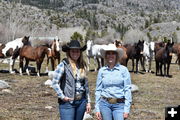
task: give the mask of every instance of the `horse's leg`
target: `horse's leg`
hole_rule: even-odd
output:
[[[51,65],[53,72],[55,68],[55,58],[52,57],[51,60]]]
[[[149,72],[151,72],[151,66],[152,58],[150,58],[149,61]]]
[[[14,60],[11,56],[10,58],[9,65],[9,72],[12,74],[16,73],[13,71],[14,67],[15,59]]]
[[[10,58],[10,73],[13,74],[15,73],[14,68],[15,61],[19,55],[20,49],[15,49],[11,57]]]
[[[24,75],[22,74],[23,72],[23,60],[24,58],[20,56],[20,60],[19,64],[20,70],[19,71],[20,75]]]
[[[138,73],[138,68],[139,58],[137,58],[136,61],[136,73]]]
[[[90,70],[90,66],[89,68],[90,64],[90,57],[88,55],[87,59],[87,63],[88,63],[87,68],[88,72]]]
[[[140,61],[143,71],[146,71],[147,69],[147,65],[146,67],[147,63],[146,65],[147,59],[145,56],[142,56],[140,59]]]
[[[26,59],[25,68],[27,75],[30,75],[28,67],[29,62],[30,61]]]
[[[99,70],[101,66],[100,59],[101,58],[96,58],[97,60],[98,66],[97,70]]]
[[[101,58],[101,67],[105,66],[104,65],[104,58]]]
[[[172,62],[168,62],[167,65],[167,74],[165,75],[169,76],[170,63]]]
[[[48,71],[49,61],[50,58],[47,56],[47,58],[46,69],[45,73],[48,73],[49,69]]]
[[[134,58],[132,58],[132,72],[134,72]]]
[[[163,76],[162,69],[162,67],[163,63],[161,61],[160,64],[160,75]]]
[[[156,77],[158,75],[159,69],[159,63],[160,62],[156,61]]]
[[[94,57],[94,68],[96,72],[97,70],[97,61],[98,61],[95,55]]]
[[[167,74],[166,65],[168,63],[164,63],[164,76],[168,75]]]
[[[36,61],[37,69],[37,76],[41,77],[40,76],[40,70],[42,62],[39,60]]]

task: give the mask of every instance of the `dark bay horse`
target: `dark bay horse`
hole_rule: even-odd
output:
[[[9,70],[10,73],[15,73],[14,68],[15,61],[16,59],[19,55],[20,47],[21,49],[23,45],[25,45],[29,44],[29,37],[25,36],[24,37],[15,39],[15,40],[9,42],[4,45],[3,44],[2,52],[0,54],[1,58],[10,58],[9,67],[10,67]]]
[[[126,64],[127,64],[129,59],[132,59],[132,72],[138,73],[138,63],[141,58],[143,54],[143,47],[144,41],[140,41],[139,39],[138,43],[134,43],[133,45],[129,44],[124,45],[124,46],[127,50],[126,54],[127,52],[127,57]],[[136,61],[136,71],[134,71],[134,58]]]
[[[25,58],[26,62],[25,66],[27,74],[30,75],[28,69],[29,60],[30,61],[36,61],[37,69],[37,75],[40,76],[40,72],[41,66],[45,56],[49,54],[49,48],[47,46],[43,46],[33,47],[31,45],[27,45],[23,46],[20,50],[20,61],[19,65],[20,69],[20,73],[22,76],[23,70],[23,61]]]
[[[169,73],[170,66],[172,58],[173,46],[174,42],[170,43],[169,41],[165,46],[166,47],[160,48],[161,49],[157,51],[155,56],[156,68],[156,77],[158,74],[160,69],[160,75],[163,76],[168,76],[168,77],[170,76]],[[164,66],[164,75],[162,71],[162,70],[162,66]]]
[[[60,48],[59,41],[60,40],[54,40],[52,43],[50,49],[51,47],[51,49],[47,57],[47,63],[46,68],[46,72],[48,72],[48,68],[49,60],[50,58],[51,62],[52,69],[54,72],[55,68],[56,64],[57,66],[56,61],[57,60],[58,65],[60,62],[60,50],[59,46]]]

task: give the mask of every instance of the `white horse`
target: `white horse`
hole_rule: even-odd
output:
[[[5,46],[2,50],[3,58],[10,58],[9,63],[9,72],[11,73],[15,73],[14,68],[14,64],[16,59],[19,55],[19,51],[21,47],[22,48],[24,44],[28,44],[29,42],[29,37],[23,36],[25,37],[19,38],[18,38],[5,44]]]
[[[151,72],[151,63],[154,55],[154,51],[155,43],[154,42],[150,42],[150,43],[146,41],[144,42],[143,55],[143,69],[147,72]]]
[[[105,45],[98,45],[96,44],[94,45],[92,40],[88,40],[87,43],[87,48],[86,52],[88,65],[88,69],[89,71],[90,59],[91,58],[95,59],[94,60],[95,71],[97,71],[97,69],[99,69],[102,65],[103,67],[103,59],[100,52],[102,48],[103,50],[103,48],[107,46]],[[96,68],[97,64],[98,62],[98,68]]]

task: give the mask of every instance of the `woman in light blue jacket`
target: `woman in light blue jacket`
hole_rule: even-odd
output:
[[[95,106],[96,112],[96,117],[100,120],[123,120],[127,118],[128,118],[129,113],[132,99],[131,92],[131,81],[130,74],[128,70],[125,66],[119,64],[118,62],[121,55],[123,55],[123,50],[118,48],[113,44],[109,44],[105,49],[101,51],[102,55],[105,59],[106,65],[99,70],[96,83],[96,89],[95,94],[96,102]]]

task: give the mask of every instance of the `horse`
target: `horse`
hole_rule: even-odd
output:
[[[87,46],[86,53],[87,57],[88,67],[87,66],[89,72],[90,58],[93,58],[94,60],[95,71],[97,71],[100,67],[104,65],[104,61],[101,55],[100,51],[105,47],[107,46],[105,45],[103,45],[93,44],[93,41],[92,40],[88,40],[87,42]],[[96,64],[98,63],[98,68],[96,68]]]
[[[127,53],[126,51],[127,55],[126,64],[127,64],[129,59],[132,59],[132,72],[138,73],[138,63],[141,58],[143,54],[143,47],[144,41],[140,41],[139,39],[138,43],[134,43],[133,45],[129,44],[122,45],[127,49]],[[134,59],[136,59],[136,71],[134,71]]]
[[[47,61],[46,68],[46,72],[48,72],[48,70],[49,58],[51,61],[51,65],[53,72],[55,69],[56,63],[55,65],[57,59],[57,61],[58,65],[60,62],[60,47],[59,40],[55,40],[55,38],[53,42],[52,42],[50,54],[47,55]]]
[[[143,63],[142,66],[144,71],[147,72],[151,72],[151,64],[154,54],[155,42],[150,42],[144,41],[143,53],[142,62]]]
[[[26,36],[25,36],[21,38],[18,38],[5,44],[2,50],[1,54],[1,58],[10,58],[9,67],[9,72],[11,73],[15,73],[14,68],[14,64],[16,59],[19,55],[20,47],[21,49],[23,45],[25,45],[29,44],[29,35],[28,37]]]
[[[174,42],[170,43],[169,41],[165,46],[166,47],[160,48],[161,49],[157,51],[155,56],[156,68],[156,76],[158,75],[159,71],[160,68],[160,75],[163,76],[170,76],[169,73],[170,66],[172,58],[173,46]],[[162,72],[162,67],[164,64],[164,75]]]
[[[178,63],[179,69],[180,71],[180,43],[175,43],[173,46],[173,54],[174,52],[177,56],[176,64],[177,63]]]
[[[126,48],[123,46],[121,41],[115,40],[114,44],[115,44],[117,48],[122,48],[124,52],[123,56],[119,59],[120,64],[126,66],[127,66],[127,65],[126,61],[128,57],[126,51],[127,53],[127,48]]]
[[[40,71],[42,63],[45,57],[45,55],[48,55],[50,51],[48,47],[47,46],[43,46],[33,47],[30,45],[27,45],[23,46],[20,50],[20,61],[19,65],[20,69],[20,75],[23,75],[23,60],[25,59],[26,61],[25,66],[26,72],[29,76],[30,74],[28,68],[29,61],[36,61],[37,69],[37,76],[40,76]]]
[[[61,45],[60,41],[61,42],[59,38],[57,36],[53,37],[32,37],[32,36],[28,39],[30,39],[31,45],[32,47],[43,46],[41,45],[49,47],[51,50],[50,55],[49,53],[49,57],[48,55],[47,57],[46,72],[50,71],[48,70],[49,60],[51,60],[51,67],[53,71],[55,68],[55,66],[56,60],[59,64],[60,62],[60,43]]]

